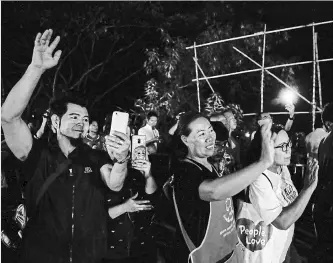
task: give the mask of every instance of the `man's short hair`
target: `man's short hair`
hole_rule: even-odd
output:
[[[322,116],[322,121],[324,125],[326,121],[329,121],[333,123],[333,102],[332,102],[325,104],[325,105],[323,109]]]
[[[158,114],[154,111],[150,111],[147,115],[147,117],[148,121],[151,117],[154,117],[158,118]]]
[[[68,104],[71,103],[83,107],[87,108],[87,104],[86,101],[81,98],[72,96],[65,96],[59,99],[53,99],[50,103],[50,116],[52,116],[54,114],[58,116],[60,118],[67,112],[68,108]]]

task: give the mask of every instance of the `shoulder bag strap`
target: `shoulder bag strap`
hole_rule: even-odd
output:
[[[187,246],[191,252],[196,248],[194,244],[188,235],[182,223],[182,221],[179,212],[177,202],[176,204],[175,191],[174,186],[172,186],[172,191],[174,205],[178,221],[182,234]],[[195,162],[188,158],[187,158],[183,160],[183,161],[191,163],[198,167],[202,172],[202,168],[197,164]]]
[[[196,248],[192,241],[188,235],[182,223],[182,221],[179,212],[178,207],[176,202],[174,186],[173,188],[172,186],[173,190],[173,200],[176,213],[180,228],[185,241],[187,246],[191,252]]]
[[[273,190],[273,185],[271,181],[268,176],[264,173],[262,173],[267,179],[269,181],[272,188]]]
[[[53,173],[46,179],[39,192],[36,201],[36,205],[38,205],[41,199],[49,187],[59,175],[63,173],[69,166],[71,164],[71,160],[70,159],[66,159],[66,160],[59,164],[55,172]]]
[[[188,158],[186,158],[182,161],[194,164],[196,166],[202,171],[202,168],[194,161]]]
[[[251,203],[249,195],[249,186],[245,188],[245,193],[246,191],[245,196],[245,200],[243,200],[247,203]],[[269,181],[272,188],[273,190],[273,186],[271,181],[268,176],[264,173],[262,173],[267,179]]]

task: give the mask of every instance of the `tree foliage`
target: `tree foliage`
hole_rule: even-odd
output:
[[[44,75],[31,102],[31,106],[41,105],[41,100],[48,100],[53,96],[57,97],[65,93],[74,93],[86,98],[91,108],[98,108],[112,93],[116,89],[125,85],[132,78],[140,74],[143,69],[142,51],[148,41],[147,36],[151,38],[156,34],[155,20],[160,20],[158,4],[152,3],[126,2],[73,3],[67,2],[55,3],[4,3],[3,33],[6,37],[3,42],[3,63],[7,69],[3,71],[2,78],[12,83],[5,88],[6,95],[14,82],[16,82],[30,62],[33,45],[33,40],[38,31],[42,31],[48,28],[54,29],[54,34],[62,37],[58,48],[63,50],[61,59],[57,67]],[[34,101],[35,97],[40,100]],[[133,57],[133,53],[138,55]]]
[[[198,44],[261,31],[264,25],[260,23],[261,11],[249,8],[250,3],[204,2],[91,2],[72,3],[68,2],[38,2],[32,3],[16,2],[3,4],[3,39],[2,48],[2,70],[3,96],[7,94],[15,82],[20,78],[30,61],[34,38],[37,32],[52,27],[56,35],[62,36],[59,48],[63,50],[62,58],[56,68],[46,73],[41,80],[30,104],[32,108],[40,106],[44,108],[51,97],[70,92],[86,97],[92,110],[99,112],[108,113],[112,104],[119,106],[121,101],[125,100],[127,105],[132,105],[137,113],[143,114],[153,108],[163,115],[173,117],[180,111],[198,109],[196,82],[191,81],[196,75],[193,59],[193,49],[185,49],[195,42]],[[261,64],[262,36],[238,41],[212,45],[197,49],[198,60],[206,76],[227,73],[256,67],[245,58],[235,52],[232,48],[233,44]],[[224,107],[231,103],[243,105],[244,100],[259,98],[260,72],[232,77],[211,80],[214,89],[223,99]],[[272,65],[282,61],[272,51],[276,45],[288,40],[288,35],[267,35],[266,58],[266,65]],[[205,81],[200,81],[200,99],[203,106],[212,95]],[[289,69],[280,69],[276,74],[292,80],[293,72]],[[273,84],[270,78],[266,77],[265,86],[268,91]],[[144,91],[144,96],[136,100]]]
[[[146,51],[147,60],[144,64],[146,75],[154,77],[154,89],[148,89],[151,79],[146,83],[146,93],[143,99],[138,99],[135,104],[140,112],[145,112],[153,108],[164,113],[163,115],[175,116],[180,110],[198,110],[196,82],[192,81],[196,75],[193,58],[194,56],[193,49],[186,49],[186,46],[210,42],[263,31],[264,25],[260,20],[261,10],[240,18],[240,14],[246,14],[248,3],[236,4],[207,2],[199,12],[193,14],[192,10],[174,14],[168,18],[169,24],[177,25],[182,24],[185,33],[181,34],[171,26],[160,30],[160,42]],[[255,111],[259,108],[261,76],[259,72],[246,74],[225,78],[209,80],[216,92],[211,92],[205,80],[199,81],[201,108],[209,114],[229,108],[231,107],[240,121],[242,117],[242,111],[239,105],[250,99],[254,101],[249,110]],[[233,45],[261,64],[263,49],[263,37],[259,36],[197,48],[197,55],[200,66],[206,76],[210,76],[229,73],[249,69],[256,69],[255,65],[246,58],[236,52],[233,48]],[[293,62],[296,58],[291,58],[287,61],[275,55],[272,51],[276,46],[287,41],[289,37],[285,32],[280,34],[270,34],[266,36],[265,65],[269,66],[289,62]],[[274,72],[288,82],[294,82],[294,71],[290,68],[283,68]],[[269,93],[276,84],[275,80],[265,74],[265,93]],[[194,34],[190,34],[194,27],[198,27]],[[198,77],[203,77],[199,69]],[[256,103],[259,107],[253,107]],[[168,98],[167,102],[163,98]]]

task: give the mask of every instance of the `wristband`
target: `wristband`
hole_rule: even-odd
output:
[[[120,161],[118,160],[117,159],[116,163],[121,164],[122,164],[129,160],[131,156],[130,157],[130,153],[128,153],[127,157]]]
[[[294,120],[294,117],[290,117],[290,115],[288,119],[290,120]]]

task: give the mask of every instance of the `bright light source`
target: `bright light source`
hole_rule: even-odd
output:
[[[246,132],[245,135],[246,137],[250,137],[250,133],[248,132]]]
[[[279,97],[280,97],[281,103],[286,104],[294,104],[297,100],[298,97],[297,97],[296,93],[289,89],[285,89],[281,90]]]

